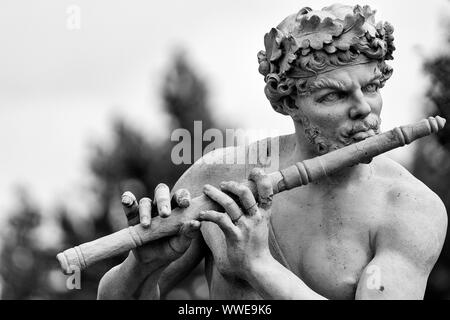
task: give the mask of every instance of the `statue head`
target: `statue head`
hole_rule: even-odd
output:
[[[393,59],[392,54],[395,49],[393,42],[393,28],[389,23],[375,22],[375,11],[368,6],[352,6],[336,4],[321,10],[302,9],[296,14],[290,15],[264,36],[265,51],[258,52],[259,72],[265,76],[265,93],[275,111],[291,116],[295,122],[302,126],[308,139],[315,145],[319,155],[367,136],[359,133],[365,131],[369,135],[378,133],[380,121],[379,116],[381,109],[381,97],[375,101],[375,95],[392,74],[392,68],[384,61]],[[333,119],[333,102],[343,103],[337,95],[346,93],[349,104],[359,99],[361,103],[368,103],[362,95],[369,93],[368,98],[373,105],[374,112],[365,113],[357,116],[349,116],[345,123],[337,124],[343,128],[327,128],[311,118],[306,111],[306,106],[316,105],[320,108],[319,97],[310,98],[319,90],[326,94],[325,89],[333,89],[331,99],[327,99],[328,115]],[[368,80],[373,78],[377,81],[369,84],[368,90],[364,86]],[[358,90],[350,92],[350,88],[359,86]],[[349,88],[345,88],[346,81]]]

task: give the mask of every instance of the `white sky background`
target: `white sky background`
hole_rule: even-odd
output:
[[[290,119],[274,112],[263,94],[264,80],[257,70],[257,52],[263,48],[263,35],[287,16],[307,6],[317,9],[334,2],[328,1],[209,1],[205,0],[187,1],[91,1],[43,1],[1,0],[0,5],[0,207],[2,214],[14,205],[14,186],[20,184],[27,186],[37,203],[45,208],[51,208],[54,203],[66,199],[75,206],[82,202],[83,187],[89,184],[87,164],[89,141],[105,141],[108,136],[112,115],[120,114],[151,137],[167,137],[159,93],[162,75],[169,63],[174,48],[181,47],[186,49],[192,62],[209,83],[211,103],[218,121],[223,119],[244,128],[276,128],[280,134],[294,131]],[[391,63],[395,73],[382,91],[384,99],[383,130],[414,121],[422,117],[423,96],[428,83],[422,72],[423,56],[427,56],[441,48],[444,35],[443,20],[450,11],[446,0],[410,1],[365,1],[378,11],[376,19],[389,21],[394,25],[397,50]],[[66,28],[66,8],[73,3],[81,8],[81,30],[71,31]],[[396,152],[391,156],[407,164],[409,147],[406,151]],[[352,5],[359,1],[341,1]]]

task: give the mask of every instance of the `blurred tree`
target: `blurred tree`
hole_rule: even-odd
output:
[[[52,232],[52,225],[47,223],[43,217],[38,207],[34,204],[25,188],[20,187],[17,193],[17,208],[11,213],[2,238],[2,244],[0,259],[0,279],[2,282],[1,299],[48,299],[57,298],[58,294],[66,290],[64,275],[60,272],[56,273],[51,271],[55,264],[55,247],[48,244],[49,238],[44,235]],[[58,236],[58,231],[50,235],[53,242]]]
[[[450,212],[450,129],[449,121],[450,109],[450,51],[427,60],[424,68],[431,80],[431,85],[427,93],[430,103],[427,111],[428,115],[433,116],[439,115],[447,119],[446,126],[438,134],[419,140],[416,152],[412,171],[415,176],[421,180],[443,200],[448,212]],[[426,294],[426,298],[433,299],[450,299],[450,244],[448,239],[445,244],[440,257],[430,276]]]
[[[15,299],[23,297],[32,297],[41,283],[41,275],[34,271],[42,269],[42,261],[38,253],[35,249],[32,237],[32,231],[37,227],[40,222],[40,214],[35,208],[26,192],[23,189],[18,191],[18,202],[19,206],[8,221],[8,225],[3,238],[3,245],[1,257],[0,273],[3,281],[2,299]]]
[[[62,235],[57,247],[49,251],[42,248],[27,235],[39,226],[39,212],[25,201],[23,207],[15,212],[10,222],[10,234],[4,240],[0,274],[3,279],[3,297],[13,299],[41,298],[88,299],[95,299],[99,281],[105,272],[122,261],[124,256],[100,262],[81,273],[81,290],[67,290],[65,286],[66,277],[59,271],[55,256],[58,251],[106,235],[126,226],[126,219],[122,212],[120,201],[123,191],[128,190],[132,191],[138,199],[144,196],[153,196],[153,191],[158,183],[163,182],[171,187],[190,164],[175,165],[170,161],[172,148],[177,142],[170,141],[170,135],[162,141],[154,142],[148,139],[134,127],[120,118],[115,118],[112,125],[113,139],[110,145],[98,141],[94,146],[89,165],[94,178],[93,193],[95,201],[88,220],[81,220],[71,216],[67,205],[60,205],[57,223]],[[194,120],[202,121],[202,130],[217,126],[213,121],[208,104],[208,94],[205,84],[186,60],[184,53],[178,52],[163,81],[162,94],[165,110],[171,118],[169,132],[176,128],[186,128],[194,136]],[[191,277],[178,286],[171,294],[170,298],[204,299],[208,295],[201,264],[193,273]]]

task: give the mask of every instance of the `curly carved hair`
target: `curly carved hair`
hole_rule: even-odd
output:
[[[265,76],[266,85],[264,91],[274,110],[286,115],[286,108],[295,108],[294,100],[296,95],[308,95],[311,91],[310,85],[317,74],[327,69],[350,65],[363,56],[369,60],[377,61],[382,75],[381,86],[392,76],[393,69],[384,62],[393,58],[392,54],[395,49],[393,42],[393,28],[388,22],[375,24],[374,17],[375,12],[369,7],[334,5],[325,8],[320,11],[313,11],[309,8],[303,8],[298,14],[289,16],[277,28],[273,28],[265,37],[265,51],[258,52],[259,72]]]

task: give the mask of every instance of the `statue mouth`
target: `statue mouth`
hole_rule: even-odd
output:
[[[340,139],[339,140],[345,145],[349,145],[358,142],[362,141],[368,138],[376,135],[379,134],[379,129],[375,127],[371,126],[373,127],[365,128],[360,128],[357,130],[352,130],[346,134],[342,134]]]
[[[356,123],[349,128],[349,130],[343,132],[342,137],[344,144],[349,144],[357,142],[362,141],[368,138],[379,134],[380,130],[380,120],[374,117],[369,117],[363,121]]]
[[[355,142],[358,142],[364,140],[377,134],[377,132],[373,129],[368,129],[370,130],[362,131],[358,132],[349,137],[349,138]]]

